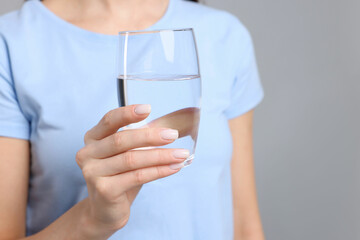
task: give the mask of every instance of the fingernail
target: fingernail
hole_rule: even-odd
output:
[[[137,105],[134,110],[136,114],[141,115],[143,114],[147,114],[151,112],[151,105],[149,104],[140,104],[142,105]]]
[[[190,154],[189,150],[183,149],[176,149],[178,150],[174,150],[172,153],[172,154],[175,158],[184,159],[188,158]]]
[[[184,167],[184,163],[176,163],[178,164],[173,164],[169,165],[170,169],[171,169],[175,170],[180,169]]]
[[[166,130],[161,131],[160,136],[165,140],[173,140],[177,139],[179,134],[177,130],[170,129],[166,129]]]

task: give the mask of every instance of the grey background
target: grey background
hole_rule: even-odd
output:
[[[256,169],[259,201],[265,232],[268,240],[360,240],[360,212],[358,206],[360,202],[360,165],[360,131],[358,125],[360,121],[360,13],[360,0],[312,0],[206,0],[208,5],[227,10],[237,15],[249,29],[253,36],[260,70],[266,93],[265,101],[257,108],[255,123],[255,145]],[[16,8],[23,2],[19,0],[0,0],[0,14]]]

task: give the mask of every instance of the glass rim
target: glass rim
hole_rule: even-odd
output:
[[[170,32],[185,31],[189,31],[193,32],[193,28],[170,28],[168,29],[160,29],[148,30],[144,30],[126,31],[121,31],[117,34],[120,36],[122,35],[137,34],[150,34],[164,32]]]

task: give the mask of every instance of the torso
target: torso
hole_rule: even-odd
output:
[[[31,125],[30,137],[32,158],[27,221],[27,233],[32,234],[40,230],[53,221],[79,201],[87,196],[86,185],[81,172],[75,161],[75,154],[83,145],[83,137],[86,131],[96,124],[106,112],[118,106],[116,87],[116,65],[117,37],[90,32],[72,25],[55,16],[38,1],[34,0],[26,3],[21,12],[0,19],[0,29],[4,34],[9,51],[14,84],[21,109]],[[133,205],[130,219],[126,227],[116,233],[111,239],[156,239],[189,240],[196,239],[219,240],[232,240],[232,215],[230,165],[232,146],[231,137],[225,112],[231,104],[231,94],[236,73],[235,62],[237,57],[229,46],[233,43],[232,31],[242,34],[243,30],[229,14],[192,3],[175,0],[171,0],[167,14],[149,28],[182,28],[193,27],[198,45],[203,90],[201,116],[196,156],[191,166],[184,169],[176,175],[147,184],[143,187]],[[210,31],[213,26],[217,26],[217,31]]]

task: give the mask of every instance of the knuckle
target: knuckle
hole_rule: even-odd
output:
[[[154,153],[155,160],[156,164],[159,164],[163,162],[164,160],[164,151],[160,150],[161,149],[156,149]]]
[[[130,216],[130,212],[128,213],[119,221],[117,225],[117,229],[121,229],[121,228],[125,227],[129,220]]]
[[[96,192],[101,196],[106,199],[109,199],[109,195],[110,191],[109,186],[106,182],[100,179],[96,181],[94,185],[95,185]]]
[[[125,153],[124,156],[125,164],[128,169],[133,169],[137,166],[136,165],[134,157],[134,153],[130,151],[129,151]]]
[[[156,168],[155,166],[156,172],[156,174],[158,178],[162,178],[163,177],[163,173],[160,167],[158,165]]]
[[[144,139],[146,144],[151,144],[153,141],[153,132],[151,128],[146,128],[144,132]]]
[[[94,176],[95,166],[94,168],[93,164],[88,164],[86,165],[82,168],[82,172],[84,177],[86,181],[90,181],[93,177]]]
[[[83,141],[85,143],[86,145],[86,143],[89,138],[89,131],[87,131],[84,136]]]
[[[104,124],[105,128],[107,126],[111,126],[112,123],[113,113],[114,110],[110,110],[112,111],[107,112],[103,117],[101,122],[103,126]]]
[[[83,148],[79,150],[76,154],[75,158],[77,163],[80,168],[82,168],[83,165],[85,160],[85,149]]]
[[[145,182],[145,178],[143,170],[138,170],[134,172],[135,178],[136,185],[137,184],[143,184]]]
[[[113,135],[113,143],[115,147],[121,146],[123,141],[123,139],[122,132],[118,132],[114,134]]]

